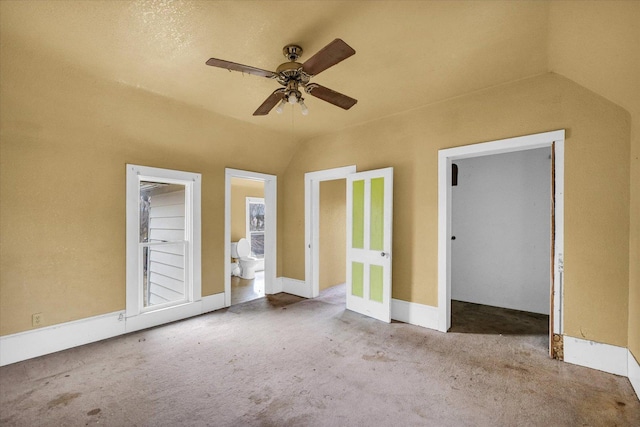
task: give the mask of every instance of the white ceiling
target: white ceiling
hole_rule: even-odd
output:
[[[27,42],[35,49],[43,49],[96,76],[157,94],[276,131],[291,132],[302,139],[352,126],[492,86],[542,73],[547,71],[547,30],[548,6],[547,2],[477,1],[182,1],[139,0],[135,1],[38,1],[2,2],[1,33]],[[251,114],[278,85],[275,81],[207,66],[205,60],[214,57],[270,70],[285,61],[280,50],[288,43],[299,44],[304,50],[301,63],[335,38],[341,38],[357,51],[355,55],[314,77],[313,81],[357,99],[358,103],[348,112],[310,96],[306,96],[311,115],[302,117],[297,106],[288,106],[284,114],[255,117]]]

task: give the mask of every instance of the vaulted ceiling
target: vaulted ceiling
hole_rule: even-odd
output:
[[[187,1],[139,0],[135,1],[3,2],[0,39],[22,40],[36,51],[41,50],[100,78],[147,91],[268,129],[290,133],[302,139],[356,125],[446,99],[548,71],[547,60],[548,6],[547,2],[475,1],[470,2],[402,1]],[[308,95],[306,102],[311,114],[302,117],[298,106],[288,106],[283,113],[254,118],[251,114],[279,84],[272,80],[207,66],[205,60],[214,57],[273,71],[284,59],[281,49],[288,44],[299,44],[304,50],[301,63],[335,38],[341,38],[356,50],[356,54],[315,77],[313,81],[357,99],[358,103],[347,112]]]

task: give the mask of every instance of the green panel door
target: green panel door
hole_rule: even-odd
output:
[[[356,173],[347,178],[347,209],[348,221],[347,240],[348,244],[347,251],[347,308],[386,322],[390,322],[391,286],[391,249],[393,168]]]

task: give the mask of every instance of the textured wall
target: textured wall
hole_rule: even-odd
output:
[[[630,164],[630,182],[629,277],[628,309],[629,315],[628,330],[629,348],[638,360],[640,359],[640,82],[640,2],[630,1],[573,2],[569,1],[557,2],[550,2],[549,23],[549,68],[625,108],[631,115],[631,142],[627,160]]]
[[[3,37],[0,61],[0,130],[0,189],[2,196],[0,211],[0,233],[2,237],[0,269],[0,334],[5,335],[31,329],[31,313],[43,313],[45,326],[125,309],[125,163],[202,173],[202,295],[223,292],[224,232],[224,167],[253,170],[276,175],[281,174],[289,160],[294,145],[289,136],[270,132],[167,99],[140,89],[104,81],[55,57]],[[239,147],[245,150],[238,156]]]
[[[360,169],[395,165],[397,181],[396,234],[400,233],[402,259],[397,259],[395,297],[430,304],[437,302],[434,235],[416,240],[415,233],[433,233],[436,161],[433,153],[439,148],[567,127],[567,185],[582,188],[567,194],[571,251],[567,251],[567,331],[575,336],[628,345],[637,358],[640,354],[640,184],[640,26],[640,2],[562,2],[510,4],[500,13],[459,13],[469,5],[436,6],[424,31],[462,29],[444,41],[431,37],[405,37],[415,45],[414,66],[399,83],[412,90],[397,90],[396,85],[380,86],[374,97],[392,97],[413,110],[308,142],[282,178],[295,146],[291,135],[268,132],[170,99],[188,88],[180,66],[171,85],[146,70],[158,63],[139,60],[152,47],[160,47],[166,58],[186,51],[195,28],[186,21],[163,22],[173,15],[147,15],[143,9],[118,15],[122,2],[91,4],[48,2],[2,2],[3,13],[26,6],[27,15],[2,13],[3,33],[0,48],[0,171],[2,202],[0,209],[0,335],[29,329],[31,312],[44,312],[47,325],[124,308],[124,164],[129,162],[203,173],[203,295],[222,291],[224,166],[279,174],[278,223],[279,273],[298,278],[304,277],[302,180],[299,172],[356,163]],[[631,118],[585,90],[551,76],[498,87],[428,107],[415,108],[425,102],[463,93],[546,70],[559,73],[628,110]],[[379,58],[392,58],[396,45],[384,47],[385,34],[364,33],[350,20],[344,37],[360,48],[369,44],[388,51],[373,58],[378,73],[386,68]],[[408,19],[416,16],[417,1],[400,8],[378,1],[371,11],[349,16],[363,22],[397,11]],[[358,79],[348,93],[364,102],[339,120],[352,120],[363,109],[385,108],[358,95],[370,93],[368,79]],[[175,31],[159,45],[156,33],[139,32],[135,19],[151,19],[160,35]],[[224,49],[235,50],[232,32],[222,32]],[[322,83],[339,88],[340,76],[325,74]],[[318,4],[325,23],[333,21],[334,10]],[[489,32],[488,43],[480,46],[467,41]],[[268,4],[251,17],[263,22]],[[231,8],[230,4],[211,2],[209,8]],[[245,79],[248,93],[259,83]],[[410,36],[407,25],[393,29]],[[210,72],[195,76],[209,82]],[[170,9],[178,6],[161,3],[157,7]],[[198,99],[200,84],[189,99]],[[418,91],[420,78],[429,84]],[[331,111],[321,106],[316,115]],[[126,60],[112,60],[120,52]],[[462,60],[463,67],[449,68]]]
[[[346,179],[320,182],[320,218],[319,222],[320,246],[319,286],[321,290],[338,284],[345,283],[346,267]]]
[[[623,109],[571,81],[553,74],[546,74],[393,116],[335,134],[317,138],[305,143],[296,153],[285,173],[285,219],[284,276],[304,279],[303,172],[356,164],[359,171],[394,166],[394,235],[393,298],[437,306],[437,161],[439,149],[559,129],[567,129],[565,173],[565,330],[568,335],[624,346],[627,340],[629,193],[629,116]]]
[[[246,234],[246,197],[264,198],[264,182],[237,178],[231,178],[231,242],[237,242],[240,238],[244,238]]]

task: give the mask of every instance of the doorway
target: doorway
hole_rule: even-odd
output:
[[[306,249],[305,264],[305,281],[312,298],[318,297],[320,291],[319,270],[319,234],[319,182],[346,178],[346,243],[345,247],[346,275],[346,309],[389,323],[391,319],[392,259],[393,190],[393,167],[359,172],[355,172],[355,166],[346,167],[305,174],[305,237]]]
[[[276,240],[277,232],[277,177],[273,175],[241,170],[225,168],[225,241],[224,260],[225,306],[232,306],[232,273],[233,267],[231,253],[231,241],[238,241],[240,237],[245,237],[248,229],[250,243],[251,252],[260,256],[250,291],[252,295],[258,297],[273,293],[276,280],[277,250]],[[240,210],[244,213],[254,211],[255,226],[253,230],[247,223],[244,214],[243,219],[237,226],[240,231],[233,233],[232,228],[233,217],[232,206],[233,182],[244,182],[246,188],[259,189],[263,197],[241,196]],[[253,284],[259,284],[257,295]],[[241,295],[240,299],[234,298],[234,303],[243,300]],[[239,279],[233,278],[241,284]],[[247,298],[252,299],[250,294]]]
[[[231,177],[231,252],[232,261],[231,276],[231,305],[245,302],[265,296],[264,279],[264,245],[265,225],[264,181]],[[240,261],[237,252],[237,244],[243,239],[247,241],[248,253],[244,255],[256,260],[249,263]]]
[[[319,224],[320,235],[319,246],[319,284],[320,292],[324,294],[329,292],[335,295],[341,294],[344,301],[346,289],[346,220],[347,216],[346,209],[346,179],[320,181]],[[330,292],[326,290],[332,288]]]
[[[499,335],[534,335],[543,338],[535,340],[535,346],[545,348],[544,338],[549,332],[549,302],[551,202],[551,147],[545,147],[520,151],[461,159],[452,164],[452,251],[451,256],[452,332],[481,333]],[[457,166],[458,179],[454,180],[454,166]]]
[[[312,298],[318,297],[320,293],[320,183],[325,181],[344,180],[350,175],[356,172],[356,165],[349,166],[307,173],[305,175],[305,246],[306,250],[305,263],[305,282],[309,288],[310,294]]]
[[[456,234],[452,228],[452,197],[454,176],[453,171],[454,162],[459,163],[466,159],[545,148],[551,151],[551,215],[546,242],[550,242],[547,253],[549,253],[549,286],[546,291],[549,317],[549,327],[550,335],[556,334],[561,335],[563,330],[562,319],[562,272],[564,224],[563,218],[564,170],[564,130],[556,131],[442,150],[439,153],[439,227],[438,240],[439,256],[438,260],[439,320],[439,330],[447,332],[451,326],[452,274],[452,246],[459,242],[453,239]],[[512,302],[512,308],[521,309],[517,304],[526,304],[526,301]],[[539,307],[541,301],[538,301],[538,307],[532,311],[546,311]],[[458,185],[462,179],[458,168]],[[550,352],[552,342],[550,338]],[[541,296],[535,297],[540,300]]]

